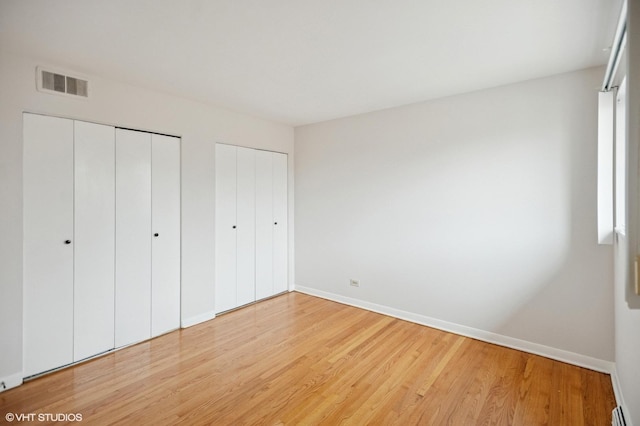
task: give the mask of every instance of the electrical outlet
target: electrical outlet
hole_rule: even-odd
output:
[[[360,284],[358,280],[350,279],[350,285],[356,287],[360,287]]]

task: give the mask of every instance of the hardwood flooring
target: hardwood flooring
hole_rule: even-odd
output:
[[[291,424],[460,425],[609,425],[615,403],[610,376],[534,355],[493,345],[385,316],[294,292],[223,315],[211,321],[148,341],[28,382],[19,387],[0,394],[0,419],[7,413],[81,413],[83,424],[126,424],[130,425],[165,424],[249,424],[272,425]]]

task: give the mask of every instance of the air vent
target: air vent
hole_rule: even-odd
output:
[[[612,426],[626,426],[625,418],[624,417],[621,406],[617,406],[612,412]]]
[[[86,78],[80,77],[77,75],[71,75],[68,72],[41,68],[42,67],[37,67],[36,71],[37,79],[37,90],[41,92],[87,98],[88,96],[88,82]]]

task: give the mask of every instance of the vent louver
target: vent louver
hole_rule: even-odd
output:
[[[43,92],[83,97],[84,98],[88,98],[88,83],[87,79],[82,78],[77,75],[73,76],[66,72],[62,72],[50,70],[46,70],[39,67],[36,69],[37,81],[37,90]]]
[[[626,424],[622,410],[622,406],[617,406],[612,412],[612,426],[626,426]]]

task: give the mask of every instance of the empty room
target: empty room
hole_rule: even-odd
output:
[[[423,425],[640,425],[640,112],[640,2],[633,0],[490,0],[486,1],[390,0],[297,1],[291,0],[0,0],[0,420],[8,424]]]

